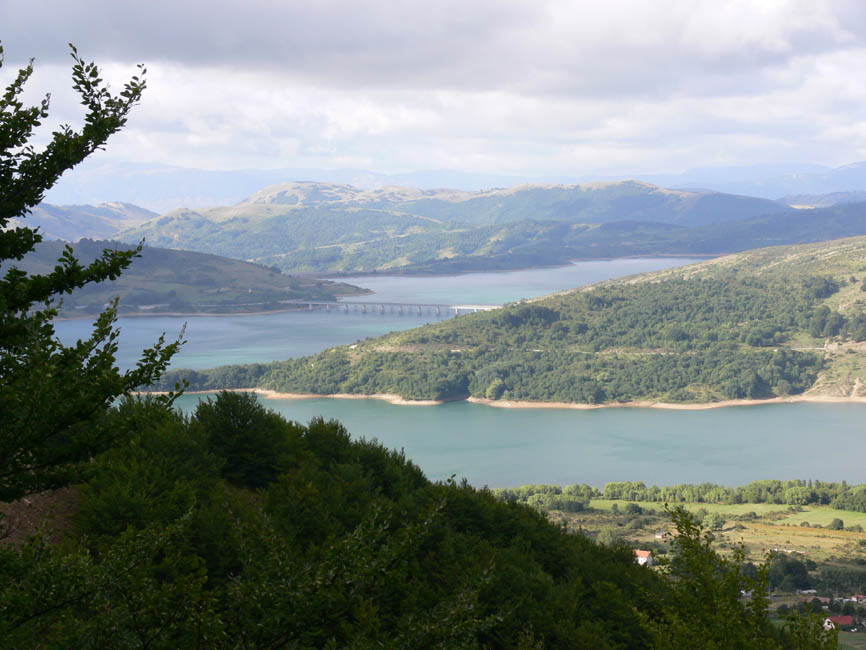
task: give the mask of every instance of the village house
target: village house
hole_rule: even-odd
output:
[[[836,616],[831,616],[825,619],[823,626],[825,630],[831,630],[831,629],[851,626],[855,623],[852,615],[838,615]]]
[[[634,551],[635,560],[639,565],[644,566],[653,566],[654,562],[653,563],[652,551],[635,549]]]

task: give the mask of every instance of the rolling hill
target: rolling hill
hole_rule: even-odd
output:
[[[117,280],[85,286],[64,298],[61,315],[67,317],[98,313],[116,296],[120,297],[119,310],[121,314],[198,313],[240,313],[284,309],[289,307],[281,301],[297,299],[332,300],[337,296],[367,293],[363,289],[344,283],[286,276],[276,269],[211,254],[145,247],[140,256]],[[57,241],[44,241],[17,266],[32,273],[49,274],[54,268],[65,244]],[[84,263],[92,261],[106,248],[130,249],[130,245],[114,242],[83,239],[74,246],[75,255]]]
[[[26,226],[31,227],[38,227],[43,238],[68,241],[77,241],[82,238],[111,239],[120,231],[130,229],[158,216],[153,212],[132,204],[115,202],[96,205],[55,205],[43,203],[34,208],[26,219]],[[13,224],[25,221],[20,219],[11,219]]]
[[[531,185],[479,192],[391,187],[363,190],[348,185],[317,183],[287,183],[270,186],[235,205],[195,211],[185,209],[172,211],[121,234],[120,239],[129,242],[147,241],[156,246],[205,251],[281,267],[285,271],[350,272],[403,269],[419,265],[434,269],[437,261],[467,256],[488,258],[507,253],[527,267],[540,262],[532,248],[545,247],[541,259],[574,257],[574,250],[557,250],[564,243],[587,247],[583,256],[600,257],[626,253],[632,238],[610,237],[617,229],[594,232],[599,226],[623,222],[636,223],[642,252],[665,254],[655,242],[659,234],[662,248],[668,244],[663,235],[673,227],[696,228],[790,210],[773,201],[708,192],[681,192],[634,181],[566,186]],[[624,244],[623,253],[609,246],[618,241]],[[472,259],[468,266],[484,265],[485,261]],[[500,268],[503,263],[490,260],[490,268]]]
[[[229,367],[202,372],[178,371],[167,376],[168,385],[185,375],[197,389],[252,387],[292,393],[335,394],[394,394],[409,400],[487,399],[493,402],[558,402],[584,404],[649,403],[653,402],[698,403],[775,398],[803,395],[836,398],[864,397],[861,378],[866,377],[866,236],[825,243],[761,249],[723,257],[692,266],[613,281],[365,341],[353,347],[337,347],[312,357],[253,367]]]

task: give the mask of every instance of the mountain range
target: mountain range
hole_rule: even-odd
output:
[[[493,190],[429,189],[395,185],[365,188],[344,183],[284,182],[260,188],[235,204],[202,209],[179,208],[160,215],[134,205],[118,203],[63,206],[41,204],[27,220],[49,239],[110,238],[134,245],[145,239],[150,246],[204,252],[258,263],[290,273],[449,273],[563,264],[575,259],[657,255],[718,255],[764,246],[820,241],[866,233],[866,191],[792,195],[778,201],[705,190],[675,190],[635,180],[574,185],[526,184]]]
[[[866,190],[866,161],[836,167],[799,163],[768,163],[745,166],[702,167],[674,173],[646,173],[640,170],[616,177],[599,175],[474,173],[455,170],[421,170],[407,173],[389,174],[360,169],[247,169],[226,171],[206,170],[159,164],[113,163],[89,160],[64,176],[62,180],[46,194],[46,201],[55,204],[93,204],[114,200],[140,205],[157,212],[164,212],[182,206],[195,209],[236,203],[265,186],[291,180],[346,184],[365,189],[397,185],[432,189],[446,187],[472,191],[523,184],[571,184],[595,181],[616,181],[629,177],[660,186],[685,189],[700,189],[772,199],[801,194],[821,194]]]
[[[302,182],[280,183],[262,189],[236,204],[204,210],[177,209],[117,234],[118,239],[132,243],[144,240],[155,246],[203,251],[276,266],[287,272],[346,273],[392,272],[435,273],[514,268],[565,263],[576,258],[600,258],[639,255],[716,255],[769,245],[816,241],[866,233],[865,204],[841,202],[824,208],[796,209],[777,201],[708,191],[671,190],[639,181],[622,181],[567,185],[525,185],[487,191],[438,190],[393,186],[365,189],[343,184]],[[840,195],[836,199],[808,198],[815,205],[848,198]]]

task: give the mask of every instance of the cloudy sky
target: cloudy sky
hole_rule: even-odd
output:
[[[68,42],[74,42],[83,56],[100,64],[117,89],[141,61],[147,65],[148,90],[124,132],[114,137],[102,161],[154,162],[210,169],[269,168],[361,168],[390,173],[430,168],[539,176],[594,176],[678,171],[691,167],[791,161],[838,165],[866,159],[866,6],[862,1],[690,0],[609,1],[407,0],[247,0],[243,2],[186,0],[4,0],[0,5],[0,34],[6,57],[0,80],[7,83],[15,68],[35,56],[36,71],[29,90],[31,99],[51,90],[53,121],[80,123],[80,112],[70,89]]]

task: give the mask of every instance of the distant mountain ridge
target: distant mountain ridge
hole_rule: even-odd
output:
[[[88,160],[65,176],[46,196],[46,201],[55,204],[97,204],[110,199],[140,205],[160,213],[182,206],[195,209],[237,203],[265,186],[290,180],[345,184],[367,189],[398,185],[426,189],[448,187],[471,191],[530,183],[574,184],[595,181],[618,181],[629,177],[660,186],[692,190],[703,189],[776,200],[782,197],[801,194],[823,194],[866,190],[866,163],[858,162],[837,167],[813,164],[788,162],[733,166],[701,167],[675,173],[657,173],[640,170],[615,176],[609,174],[503,173],[468,172],[456,170],[423,170],[390,174],[361,169],[315,169],[311,168],[247,169],[224,171],[187,168],[163,164],[111,163]]]
[[[33,208],[31,212],[26,218],[26,226],[31,227],[38,227],[43,238],[70,241],[77,241],[82,238],[101,239],[113,238],[120,231],[135,227],[159,215],[140,206],[119,202],[110,202],[97,205],[55,205],[43,203]],[[13,224],[25,222],[21,219],[12,219]]]
[[[449,187],[471,190],[514,185],[529,182],[575,182],[568,176],[535,176],[462,172],[451,170],[427,170],[398,174],[388,174],[359,169],[313,169],[309,168],[247,169],[224,171],[198,169],[160,164],[118,163],[101,163],[86,161],[82,165],[66,174],[56,186],[46,194],[46,201],[57,204],[96,204],[110,198],[144,206],[154,211],[163,212],[182,206],[201,208],[237,203],[263,187],[291,179],[301,181],[348,184],[363,188],[372,188],[393,185],[408,185],[426,188]]]
[[[528,184],[472,192],[454,189],[423,189],[396,185],[362,190],[351,185],[304,182],[287,182],[266,187],[234,206],[199,212],[218,218],[249,214],[251,205],[273,205],[302,207],[308,205],[357,207],[392,210],[442,220],[478,225],[488,225],[524,219],[601,223],[624,220],[639,220],[690,225],[702,225],[783,211],[783,207],[772,201],[752,197],[728,195],[715,192],[672,190],[633,180],[568,185]]]
[[[823,194],[802,194],[783,197],[779,202],[796,208],[809,208],[828,207],[841,204],[866,202],[866,190],[862,191],[838,192]]]
[[[567,252],[559,248],[579,237],[607,245],[618,236],[616,228],[599,229],[603,224],[640,223],[641,241],[645,243],[647,232],[669,232],[672,226],[695,228],[785,212],[789,208],[773,201],[717,193],[670,190],[634,180],[574,185],[526,185],[473,192],[451,189],[428,189],[394,186],[366,189],[345,184],[302,182],[281,183],[261,189],[235,205],[201,210],[177,209],[118,235],[122,241],[137,242],[143,238],[154,246],[204,251],[277,266],[289,272],[347,272],[390,271],[473,255],[472,266],[483,265],[482,257],[519,252],[507,264],[562,263]],[[609,256],[609,249],[585,252],[588,257]]]

